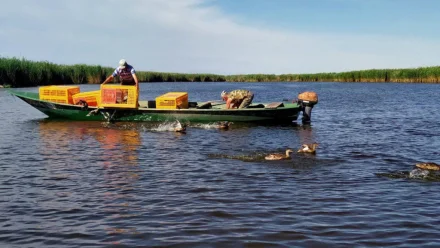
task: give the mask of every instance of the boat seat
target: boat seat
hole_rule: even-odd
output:
[[[188,102],[188,108],[195,108],[199,105],[198,104],[197,102]]]
[[[280,107],[284,107],[284,104],[281,102],[273,102],[268,104],[264,107],[266,108],[273,109]]]
[[[138,101],[139,107],[142,108],[147,108],[148,106],[148,101]]]
[[[211,109],[212,107],[212,106],[211,102],[205,102],[207,103],[202,103],[198,106],[195,108],[200,109]]]
[[[262,104],[252,104],[247,107],[248,108],[262,108],[266,107]]]

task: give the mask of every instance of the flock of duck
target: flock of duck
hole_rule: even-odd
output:
[[[407,174],[407,177],[412,178],[419,178],[429,180],[433,180],[440,181],[440,165],[433,162],[421,162],[415,164],[415,168]],[[291,159],[291,155],[294,151],[291,149],[287,149],[285,154],[281,153],[271,154],[265,156],[265,160],[284,160]],[[303,144],[301,148],[296,152],[301,153],[305,153],[316,154],[316,150],[318,146],[318,143],[314,143],[310,144]]]
[[[433,162],[421,162],[415,164],[415,169],[410,173],[413,175],[421,175],[426,176],[431,172],[440,172],[440,165]],[[272,154],[265,156],[265,160],[283,160],[290,159],[291,155],[294,151],[291,149],[287,149],[285,153],[285,154],[280,153]],[[317,143],[314,143],[310,144],[303,144],[301,148],[296,152],[300,153],[305,153],[316,154],[316,150],[319,144]]]
[[[426,176],[430,174],[430,172],[440,172],[440,165],[433,162],[422,162],[415,164],[415,168],[410,174],[410,177],[412,177],[411,175],[416,175],[415,178],[419,175]],[[287,149],[284,153],[275,153],[269,154],[264,157],[265,160],[286,160],[291,159],[291,154],[295,152],[291,149]],[[297,150],[297,153],[302,153],[315,154],[319,144],[315,142],[310,144],[303,144],[300,149]],[[174,132],[184,133],[186,132],[187,124],[183,124],[180,122],[178,120],[174,128]],[[226,130],[234,123],[232,122],[225,121],[223,122],[219,122],[215,124],[215,128]]]
[[[294,151],[291,149],[287,149],[285,153],[277,153],[269,154],[265,156],[265,160],[286,160],[291,159],[291,155]],[[303,144],[299,150],[296,152],[300,153],[303,153],[316,154],[316,150],[319,144],[317,143],[314,143],[310,144]],[[174,129],[175,132],[184,133],[186,132],[187,124],[183,124],[179,121],[177,121],[175,126]],[[221,122],[217,123],[216,128],[225,130],[229,128],[233,122],[223,121],[225,122]]]
[[[287,149],[285,153],[285,154],[280,153],[270,154],[266,156],[265,155],[265,160],[284,160],[291,159],[291,155],[294,151],[291,149]],[[310,144],[303,144],[301,148],[296,152],[300,153],[303,153],[316,154],[316,150],[319,144],[317,143],[314,143]]]

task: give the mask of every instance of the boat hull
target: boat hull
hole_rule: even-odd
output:
[[[175,121],[175,120],[191,122],[212,122],[221,121],[244,122],[275,122],[279,123],[296,121],[301,108],[298,104],[286,103],[284,107],[280,107],[272,109],[262,108],[230,109],[221,109],[217,108],[207,109],[199,109],[195,108],[183,109],[161,109],[149,108],[127,109],[116,109],[112,108],[100,109],[95,115],[90,115],[91,110],[96,110],[96,107],[85,107],[78,105],[59,104],[38,99],[38,94],[26,92],[11,91],[11,93],[37,109],[48,116],[49,118],[82,121],[110,121],[149,122]]]

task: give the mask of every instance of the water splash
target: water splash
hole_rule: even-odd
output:
[[[417,169],[413,169],[409,174],[409,178],[416,178],[423,179],[427,178],[430,173],[428,170],[426,170],[415,168]]]
[[[416,168],[410,171],[394,171],[386,173],[376,173],[375,175],[379,177],[385,177],[395,179],[417,179],[427,181],[436,181],[440,182],[440,174],[437,172]]]
[[[227,123],[229,123],[229,125],[225,124],[226,123],[224,122],[215,122],[213,123],[208,123],[196,124],[194,127],[205,129],[222,129],[226,130],[230,128],[231,128],[230,124],[234,124],[233,122],[225,122]],[[226,125],[228,126],[225,126]]]
[[[214,123],[207,123],[205,124],[198,124],[194,127],[196,127],[204,129],[217,129],[218,127],[218,125]]]
[[[176,121],[172,122],[167,122],[159,124],[157,127],[152,127],[151,130],[153,131],[162,132],[175,131],[176,127],[178,127],[182,124],[180,122]]]

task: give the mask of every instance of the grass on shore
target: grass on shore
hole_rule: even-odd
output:
[[[432,67],[426,67],[403,69],[376,69],[334,73],[296,74],[283,74],[279,75],[271,74],[220,75],[214,74],[191,74],[159,72],[137,71],[137,76],[140,82],[254,82],[385,82],[414,83],[440,83],[440,66],[434,66]],[[98,84],[102,82],[113,72],[114,68],[83,64],[67,65],[61,65],[48,62],[36,62],[24,59],[0,57],[0,85],[15,87],[28,87],[44,85],[94,84]]]

